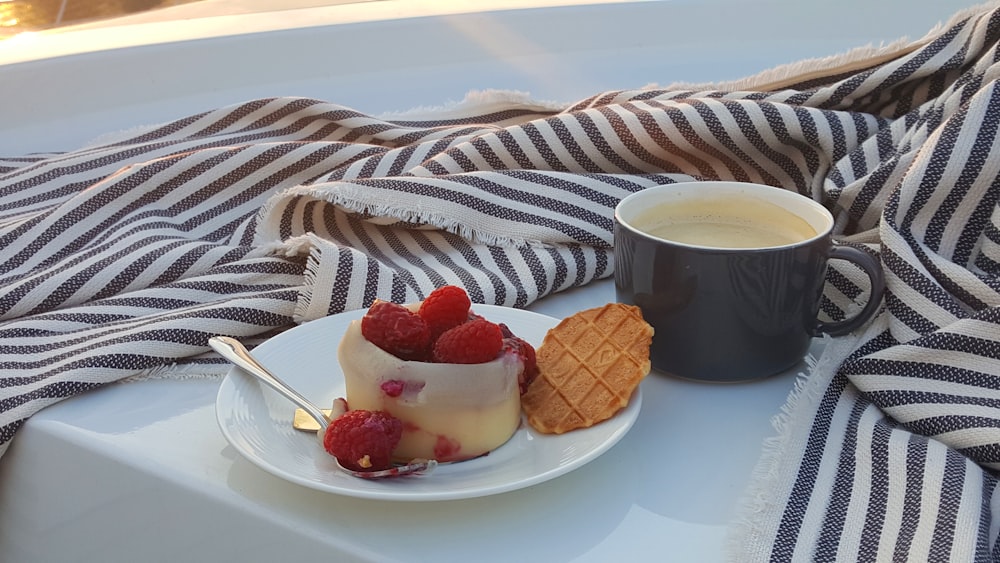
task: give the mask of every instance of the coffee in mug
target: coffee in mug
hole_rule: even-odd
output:
[[[840,335],[856,329],[872,318],[879,308],[885,280],[879,262],[859,248],[837,244],[832,240],[833,216],[822,205],[793,191],[762,185],[738,182],[690,182],[648,188],[624,198],[616,207],[614,226],[615,281],[617,301],[638,306],[655,331],[649,357],[655,369],[683,378],[724,382],[756,379],[784,371],[802,360],[813,337],[823,334]],[[817,320],[827,265],[832,258],[851,261],[867,272],[871,285],[870,299],[858,314],[837,322],[824,322]]]
[[[654,237],[692,245],[720,248],[747,248],[781,246],[807,240],[817,235],[815,228],[802,218],[773,203],[740,195],[725,197],[708,195],[703,199],[663,203],[640,211],[631,222],[635,228]]]

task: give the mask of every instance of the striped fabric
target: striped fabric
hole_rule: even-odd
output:
[[[483,100],[420,120],[380,119],[323,101],[294,98],[254,100],[108,139],[73,152],[0,159],[0,454],[29,415],[56,401],[136,374],[211,374],[225,367],[205,346],[209,335],[230,334],[253,344],[297,323],[368,305],[374,298],[411,301],[446,283],[464,286],[476,302],[523,307],[543,296],[612,275],[612,212],[619,198],[652,185],[695,179],[732,179],[770,184],[810,195],[836,212],[839,238],[879,254],[889,280],[883,313],[860,334],[831,340],[777,421],[780,433],[766,445],[743,521],[734,528],[733,557],[740,561],[998,561],[997,472],[1000,467],[1000,102],[1000,11],[990,6],[964,13],[923,41],[866,58],[846,57],[846,67],[824,62],[775,84],[765,74],[733,85],[606,92],[560,109],[515,99]],[[822,304],[824,316],[839,319],[867,300],[866,277],[850,265],[833,264]]]

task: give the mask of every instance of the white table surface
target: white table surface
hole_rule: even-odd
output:
[[[560,478],[525,489],[479,499],[404,503],[355,499],[317,492],[278,479],[252,465],[227,444],[215,423],[214,402],[219,380],[155,381],[115,385],[51,406],[27,422],[0,463],[0,561],[302,561],[312,555],[332,561],[719,561],[726,557],[725,534],[772,424],[794,383],[797,370],[764,381],[734,385],[695,384],[652,373],[643,383],[644,407],[631,433],[602,457]],[[540,99],[572,101],[606,89],[733,79],[780,64],[903,37],[918,38],[972,1],[903,0],[814,3],[759,0],[680,0],[526,9],[497,0],[477,6],[486,13],[466,13],[445,3],[395,1],[44,34],[0,43],[0,152],[8,155],[70,149],[104,133],[161,121],[257,96],[298,95],[318,97],[374,113],[440,105],[461,99],[468,90],[517,89]],[[607,280],[541,300],[530,309],[557,317],[614,299],[613,286]]]

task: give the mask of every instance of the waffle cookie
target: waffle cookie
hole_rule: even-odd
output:
[[[542,433],[561,434],[575,429],[590,427],[613,416],[627,404],[634,390],[650,370],[649,352],[654,328],[645,322],[638,307],[619,303],[610,303],[605,306],[581,311],[563,320],[549,331],[537,351],[538,374],[522,398],[522,409],[532,427]]]

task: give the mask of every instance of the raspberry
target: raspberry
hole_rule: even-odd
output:
[[[340,464],[349,469],[360,471],[374,471],[391,468],[392,464],[392,452],[398,444],[402,435],[402,422],[390,414],[384,411],[353,410],[345,413],[331,422],[324,436],[323,444],[326,451],[337,459]]]
[[[405,387],[405,383],[400,380],[389,380],[384,382],[380,386],[381,390],[389,397],[397,397],[401,395]]]
[[[421,317],[403,306],[392,302],[377,300],[371,306],[361,322],[362,334],[367,340],[385,351],[403,360],[426,360],[430,339],[430,332],[426,323]]]
[[[432,341],[445,331],[466,321],[469,316],[471,301],[465,290],[457,286],[448,285],[437,288],[422,302],[418,313],[427,323],[430,328]]]
[[[483,319],[475,319],[452,328],[443,333],[434,344],[433,351],[434,362],[445,363],[470,364],[483,363],[491,361],[497,357],[503,345],[503,337],[499,326]]]
[[[503,350],[512,352],[518,354],[523,362],[524,368],[518,378],[519,388],[522,395],[526,392],[529,385],[534,380],[538,373],[535,350],[531,344],[519,337],[511,335],[503,339]]]

